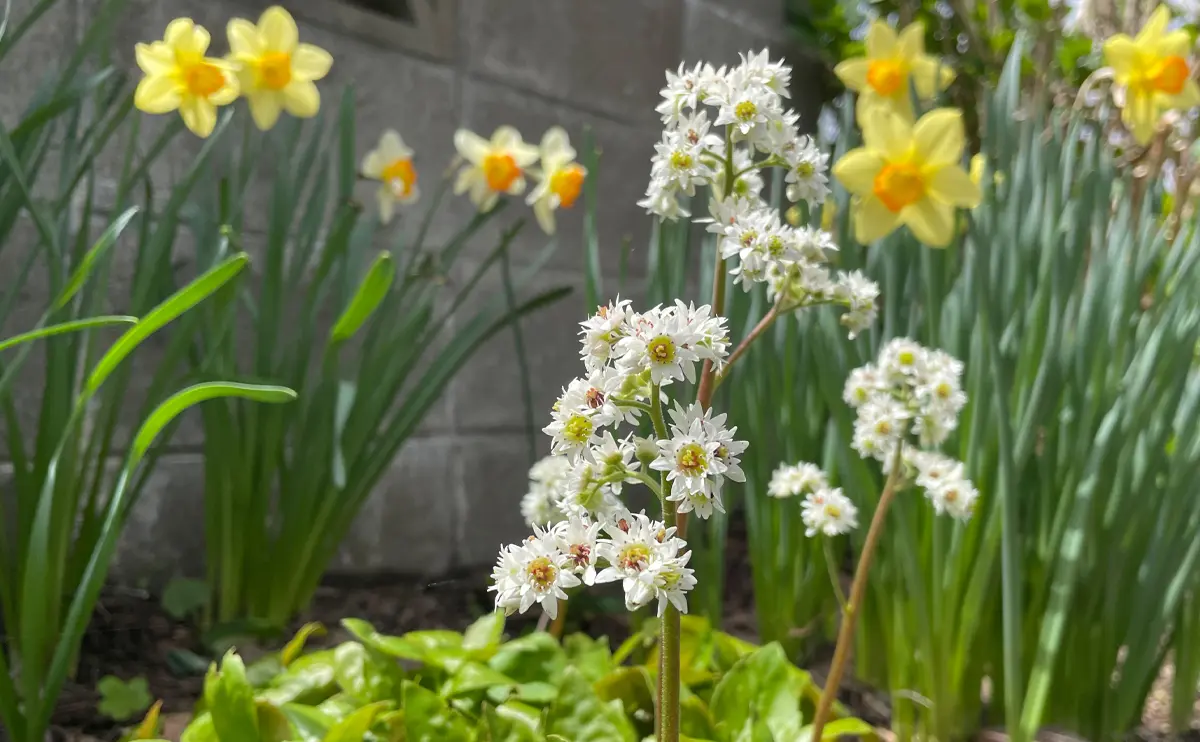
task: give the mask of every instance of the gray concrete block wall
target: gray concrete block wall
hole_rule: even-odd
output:
[[[534,143],[550,125],[562,125],[578,144],[587,125],[603,151],[599,175],[599,225],[604,273],[615,277],[622,237],[631,239],[633,280],[641,273],[651,221],[634,203],[642,194],[660,127],[653,109],[667,68],[694,61],[731,62],[739,51],[770,46],[775,56],[789,51],[780,0],[433,0],[433,5],[455,9],[452,39],[437,53],[403,48],[336,23],[338,0],[294,0],[302,39],[326,47],[336,59],[330,76],[320,84],[324,106],[335,104],[344,85],[355,86],[359,154],[373,146],[382,128],[396,127],[415,150],[422,186],[432,186],[453,154],[452,132],[461,125],[487,135],[499,124],[514,124]],[[519,375],[510,332],[503,332],[479,351],[413,440],[409,441],[364,509],[333,570],[432,573],[489,565],[500,542],[521,538],[525,530],[518,511],[529,460]],[[116,567],[119,579],[160,583],[176,573],[203,576],[203,469],[195,426],[161,462],[131,520]],[[560,213],[558,252],[527,293],[559,285],[575,285],[577,294],[523,322],[533,379],[538,429],[559,389],[580,371],[575,333],[584,312],[582,293],[581,209]],[[132,0],[133,10],[118,22],[119,62],[132,68],[132,43],[158,39],[170,18],[189,15],[211,30],[215,48],[224,50],[224,22],[233,15],[254,18],[268,3],[257,0]],[[62,18],[16,50],[32,63],[61,52],[64,39],[77,37],[101,0],[62,0]],[[530,222],[513,250],[518,267],[529,261],[546,242],[525,206],[512,205],[502,224],[519,213]],[[444,239],[473,212],[466,199],[455,199],[435,223],[431,239]],[[159,180],[165,184],[184,169],[199,143],[193,142],[165,162]],[[455,271],[461,280],[498,233],[498,225]],[[796,96],[802,99],[811,74],[796,70]],[[5,92],[0,117],[11,121],[10,95]],[[500,287],[495,275],[484,281],[484,292]],[[539,455],[547,449],[545,436],[536,432]],[[35,0],[16,0],[18,15]],[[482,294],[465,308],[470,312],[483,301]]]

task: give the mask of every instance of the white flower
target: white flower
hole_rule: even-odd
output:
[[[740,54],[742,61],[742,68],[746,79],[758,85],[764,86],[781,97],[791,97],[788,88],[790,82],[791,68],[780,61],[770,62],[768,50],[764,48],[758,55],[753,52]]]
[[[539,149],[541,165],[540,181],[527,198],[527,203],[532,206],[539,225],[545,233],[552,235],[556,229],[554,213],[558,208],[572,208],[579,196],[587,173],[585,168],[575,161],[576,152],[570,145],[568,136],[562,128],[555,126],[544,133]]]
[[[793,465],[781,465],[774,472],[768,486],[768,494],[773,497],[784,498],[798,496],[829,488],[827,474],[816,465],[808,462],[800,462]]]
[[[543,428],[543,432],[552,437],[551,450],[553,454],[577,457],[589,446],[598,442],[598,428],[594,413],[556,404],[552,412],[552,422]]]
[[[693,569],[686,566],[693,552],[689,551],[677,557],[668,558],[656,557],[651,563],[648,568],[637,576],[635,588],[627,597],[627,606],[631,611],[657,598],[658,602],[657,615],[663,617],[668,603],[672,604],[682,613],[688,613],[686,596],[697,584]]]
[[[602,481],[594,465],[585,459],[581,459],[576,464],[562,486],[562,497],[557,505],[567,517],[585,517],[595,521],[603,522],[622,509],[622,504],[614,493],[611,485]]]
[[[677,379],[687,379],[690,383],[695,381],[695,364],[700,359],[694,347],[702,337],[670,308],[656,307],[648,312],[634,315],[630,321],[633,333],[619,341],[617,347],[617,365],[626,373],[634,374],[649,370],[652,384],[662,385]]]
[[[621,477],[608,485],[616,495],[620,495],[623,482],[635,483],[639,481],[634,474],[641,464],[635,459],[635,446],[629,437],[618,442],[609,431],[603,434],[600,444],[589,450],[587,456],[599,469],[597,477],[608,480],[617,477]]]
[[[661,114],[664,125],[675,127],[687,113],[694,111],[703,103],[718,80],[724,77],[724,67],[719,73],[708,63],[699,63],[691,69],[686,68],[681,62],[677,72],[666,71],[667,86],[661,90],[662,102],[656,107],[656,111]]]
[[[558,599],[566,599],[565,589],[579,585],[580,581],[570,570],[569,559],[547,538],[547,534],[535,528],[535,535],[520,545],[511,545],[503,548],[493,573],[493,584],[489,589],[497,592],[497,608],[510,614],[516,611],[524,612],[537,602],[552,619],[557,616]]]
[[[627,323],[632,313],[629,300],[621,300],[618,295],[616,300],[605,306],[599,307],[596,314],[581,323],[582,350],[581,355],[587,369],[592,371],[608,363],[619,340],[630,332]]]
[[[961,521],[966,521],[971,517],[977,505],[979,493],[970,480],[963,478],[951,477],[931,488],[926,488],[926,495],[931,501],[937,514],[946,513]]]
[[[662,178],[653,177],[648,185],[645,197],[637,202],[638,206],[645,209],[649,213],[666,220],[672,220],[690,216],[690,212],[682,204],[677,197],[675,188]]]
[[[412,163],[413,150],[405,144],[397,131],[390,129],[384,131],[376,148],[366,155],[361,164],[361,170],[364,177],[381,182],[376,194],[381,223],[386,224],[393,218],[395,203],[406,204],[414,202],[419,196],[419,190],[417,186],[417,173]]]
[[[652,521],[643,513],[634,515],[626,513],[616,520],[603,526],[609,537],[600,539],[597,546],[598,555],[609,565],[597,574],[596,582],[601,584],[620,580],[625,591],[627,605],[635,608],[645,604],[653,595],[652,591],[647,597],[647,584],[638,578],[653,565],[659,565],[678,556],[685,543],[674,536],[675,527],[667,528],[660,522]]]
[[[890,457],[909,430],[910,411],[902,402],[885,395],[876,395],[858,409],[852,445],[863,457],[874,458],[886,464],[890,464]]]
[[[879,294],[879,288],[876,283],[868,279],[859,270],[846,273],[839,273],[834,293],[838,300],[848,306],[848,311],[841,318],[841,323],[848,328],[850,340],[873,324],[878,314],[876,300]]]
[[[850,406],[856,408],[860,407],[877,394],[882,393],[885,389],[883,381],[874,364],[869,364],[853,370],[847,379],[842,399]]]
[[[842,492],[840,488],[832,488],[809,493],[802,504],[802,519],[807,528],[806,535],[812,537],[819,532],[827,536],[834,536],[847,533],[857,527],[857,508]]]
[[[762,126],[773,120],[779,120],[783,113],[778,95],[764,86],[756,84],[744,75],[741,70],[735,69],[731,74],[729,84],[726,90],[712,96],[711,103],[718,106],[718,114],[714,122],[717,126],[730,125],[738,135],[745,137],[757,126]]]
[[[963,466],[961,462],[937,452],[917,451],[909,455],[910,462],[917,471],[916,485],[927,490],[935,488],[947,481],[963,478]]]
[[[524,169],[536,162],[539,154],[537,148],[524,142],[516,129],[510,126],[500,126],[489,141],[466,129],[459,129],[454,135],[454,143],[459,155],[468,162],[460,171],[454,189],[456,194],[468,192],[471,200],[480,212],[487,212],[493,207],[501,194],[517,195],[523,192],[526,186]]]
[[[907,338],[895,338],[887,343],[880,351],[879,362],[879,368],[885,377],[892,380],[901,381],[915,377],[924,370],[926,363],[926,350],[914,341]]]
[[[559,456],[547,456],[535,463],[529,470],[529,489],[522,499],[520,507],[522,515],[529,526],[543,526],[561,521],[563,516],[558,504],[563,496],[563,487],[572,468],[571,463],[567,457]]]
[[[805,201],[812,205],[819,205],[823,203],[830,192],[827,174],[829,156],[818,148],[812,137],[805,136],[798,139],[794,147],[788,149],[786,155],[788,170],[785,178],[787,198],[792,202]]]
[[[589,416],[597,427],[607,426],[622,420],[632,423],[636,421],[637,408],[626,408],[617,406],[611,399],[614,395],[618,395],[626,379],[625,375],[611,367],[602,367],[591,371],[586,378],[576,378],[565,388],[554,409],[565,414],[568,410]]]
[[[690,196],[695,194],[695,186],[705,184],[713,179],[713,171],[703,153],[702,143],[692,143],[685,133],[674,130],[665,130],[662,139],[655,147],[655,154],[652,158],[651,178],[661,180],[664,186],[680,191]]]
[[[672,438],[656,442],[661,453],[649,466],[654,470],[667,472],[667,480],[673,484],[670,500],[680,500],[690,493],[712,494],[718,475],[714,462],[718,444],[714,441],[708,441],[698,421],[688,429],[682,430],[672,427]]]
[[[597,541],[601,525],[583,518],[573,517],[556,525],[550,532],[558,548],[568,559],[568,568],[581,578],[585,585],[593,585],[596,577]]]
[[[720,494],[721,479],[716,479],[713,484],[713,490],[709,492],[673,492],[670,500],[677,502],[677,513],[693,512],[702,519],[709,519],[714,512],[726,513]]]

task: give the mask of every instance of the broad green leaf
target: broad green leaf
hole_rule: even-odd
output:
[[[543,742],[544,737],[540,734],[541,718],[540,714],[536,709],[511,702],[495,707],[485,703],[479,720],[479,738],[481,742]]]
[[[258,701],[256,705],[260,742],[289,742],[293,739],[294,733],[289,718],[276,706],[264,701]]]
[[[164,609],[169,615],[177,620],[183,620],[205,607],[208,603],[210,591],[208,585],[204,581],[184,578],[173,578],[168,583],[162,595],[161,601]]]
[[[348,717],[360,708],[361,704],[355,699],[347,694],[339,693],[326,699],[316,707],[321,713],[330,718],[336,723]]]
[[[443,697],[451,698],[480,690],[499,689],[507,689],[516,685],[515,681],[485,665],[475,662],[464,662],[442,686],[440,692]]]
[[[545,632],[535,632],[503,644],[489,662],[489,666],[519,683],[545,682],[548,678],[557,678],[567,665],[566,653],[554,638]]]
[[[399,659],[422,662],[426,659],[425,648],[414,642],[410,642],[407,638],[383,635],[377,632],[371,624],[361,619],[346,618],[342,620],[343,626],[355,637],[365,644],[383,653]]]
[[[749,733],[753,739],[755,723],[761,719],[776,739],[797,739],[802,725],[802,718],[799,706],[801,688],[789,669],[790,665],[779,643],[771,643],[740,660],[722,678],[714,688],[709,708],[718,729],[734,740]]]
[[[140,459],[150,447],[160,432],[177,416],[190,407],[203,401],[224,397],[237,397],[264,403],[283,403],[296,399],[296,392],[286,387],[244,384],[228,382],[203,382],[179,391],[163,402],[146,418],[133,441],[132,452],[135,458]]]
[[[410,681],[403,681],[403,705],[405,717],[405,742],[469,742],[472,738],[472,726],[464,716],[446,704],[444,700],[435,693]]]
[[[875,729],[864,721],[856,718],[844,718],[828,722],[822,729],[821,740],[836,740],[843,737],[854,737],[869,740],[877,739]],[[812,728],[809,724],[801,730],[799,742],[809,742],[812,737]]]
[[[717,732],[712,717],[703,701],[699,697],[685,690],[680,700],[680,729],[682,735],[700,739],[717,739]]]
[[[323,636],[326,632],[324,626],[318,622],[311,622],[304,625],[287,644],[281,653],[280,660],[283,667],[287,667],[301,654],[308,639],[313,636]]]
[[[19,334],[6,339],[0,342],[0,351],[8,349],[35,340],[55,336],[60,334],[83,331],[103,327],[134,324],[138,321],[136,317],[122,316],[102,316],[64,322]]]
[[[398,695],[399,687],[403,674],[392,658],[381,653],[374,652],[358,642],[345,642],[334,650],[334,668],[336,681],[343,692],[365,704],[394,698]]]
[[[321,742],[363,742],[375,719],[379,714],[391,706],[390,702],[377,702],[362,707],[333,726]]]
[[[180,742],[222,742],[218,735],[211,713],[205,711],[192,720],[181,734]]]
[[[257,710],[252,688],[246,680],[244,662],[234,651],[230,650],[222,659],[219,670],[214,663],[205,682],[205,696],[208,710],[212,717],[213,725],[219,740],[258,740],[259,731]]]
[[[563,647],[567,655],[569,663],[577,668],[590,682],[595,682],[606,675],[614,667],[607,637],[592,638],[581,633],[567,636],[563,641]]]
[[[596,694],[589,683],[576,668],[568,666],[564,671],[559,681],[559,694],[546,714],[546,734],[558,734],[575,742],[636,742],[639,738],[627,717],[619,700],[604,702]]]
[[[100,679],[96,688],[101,697],[96,709],[102,714],[116,721],[126,721],[147,710],[154,700],[150,694],[147,680],[140,675],[126,682],[113,675],[107,675]]]
[[[463,635],[462,642],[462,648],[473,653],[476,658],[486,659],[490,656],[490,652],[502,643],[505,618],[502,612],[495,611],[478,619],[467,628]],[[488,656],[481,657],[477,654],[481,650],[489,652]]]
[[[388,252],[381,252],[377,256],[347,307],[335,324],[331,334],[332,342],[337,343],[344,342],[356,333],[383,301],[391,287],[395,273],[395,266]]]
[[[198,277],[148,313],[115,342],[96,364],[88,378],[86,385],[86,394],[94,394],[117,367],[138,345],[151,335],[198,304],[238,275],[248,262],[248,258],[244,253],[232,257]]]
[[[626,714],[635,718],[653,720],[654,716],[656,689],[654,682],[644,667],[635,666],[617,668],[593,683],[593,687],[598,697],[603,701],[620,700]]]
[[[300,742],[320,742],[334,725],[336,721],[314,707],[300,704],[288,703],[281,706],[281,710],[291,723],[298,737]]]
[[[281,706],[288,703],[313,704],[320,703],[337,692],[334,650],[324,650],[299,657],[291,663],[285,671],[271,680],[269,688],[260,694],[261,697]]]

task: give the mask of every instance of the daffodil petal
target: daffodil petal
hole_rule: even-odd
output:
[[[957,109],[941,108],[924,115],[917,123],[913,130],[917,159],[925,166],[935,168],[953,164],[958,164],[961,160],[965,143],[965,136],[961,113]]]
[[[293,76],[299,79],[310,81],[320,80],[327,75],[333,63],[333,58],[325,49],[309,44],[299,44],[293,53],[291,59]]]
[[[873,59],[896,57],[898,42],[895,31],[886,23],[876,19],[871,24],[868,30],[865,42],[868,58]]]
[[[256,94],[248,96],[248,99],[251,115],[257,127],[262,131],[270,130],[277,122],[282,110],[281,96],[276,91],[263,91]]]
[[[1182,110],[1190,109],[1200,104],[1200,88],[1195,80],[1190,78],[1185,81],[1182,89],[1179,94],[1173,96],[1169,96],[1166,101],[1168,107],[1175,109]]]
[[[164,42],[172,48],[187,52],[194,52],[198,54],[203,54],[207,47],[207,42],[202,50],[195,48],[196,42],[207,36],[207,32],[196,26],[191,18],[177,18],[169,23],[164,34]],[[196,30],[203,32],[198,40]]]
[[[314,116],[318,113],[320,105],[320,95],[315,83],[309,82],[293,81],[281,91],[283,106],[290,114],[299,118],[309,118]]]
[[[892,109],[882,106],[878,106],[867,110],[867,115],[861,123],[864,142],[868,149],[874,150],[890,160],[898,160],[907,156],[913,144],[914,131],[907,121]]]
[[[216,107],[207,100],[196,97],[188,97],[182,101],[179,110],[182,118],[188,129],[201,138],[207,138],[213,131],[216,121]]]
[[[562,127],[554,126],[547,130],[542,137],[539,149],[541,158],[544,162],[548,160],[554,163],[564,163],[575,159],[576,153],[570,144],[568,134]]]
[[[459,195],[472,188],[478,177],[478,170],[472,166],[466,166],[461,169],[457,175],[454,187],[454,194]]]
[[[898,37],[898,44],[900,56],[911,62],[924,55],[925,47],[924,43],[925,29],[924,24],[918,20],[911,23],[902,30]]]
[[[979,204],[981,200],[981,191],[977,181],[961,168],[955,165],[950,165],[937,170],[927,181],[927,192],[935,198],[951,205],[972,208]]]
[[[985,156],[981,153],[973,155],[970,161],[969,177],[977,186],[981,183],[987,167],[987,162]]]
[[[902,209],[899,216],[901,221],[908,226],[918,240],[930,247],[946,247],[953,237],[955,211],[951,205],[929,198],[924,198]]]
[[[538,148],[527,143],[521,142],[510,148],[510,152],[514,161],[518,166],[523,168],[532,165],[538,161],[540,154]]]
[[[244,56],[256,57],[261,55],[263,51],[257,28],[254,24],[245,19],[236,18],[228,21],[226,29],[231,53],[235,56]]]
[[[1138,93],[1131,89],[1127,89],[1125,106],[1122,110],[1122,119],[1126,126],[1139,144],[1145,145],[1153,138],[1158,121],[1159,113],[1151,96]]]
[[[458,129],[454,136],[454,144],[457,151],[464,159],[476,165],[480,163],[490,150],[490,143],[477,134],[467,129]]]
[[[870,67],[870,61],[864,57],[855,57],[841,62],[835,66],[834,73],[847,88],[856,92],[861,92],[867,87],[867,77]]]
[[[381,223],[386,225],[390,222],[394,215],[394,209],[395,203],[389,184],[383,184],[377,191],[376,195],[380,218]]]
[[[385,158],[379,149],[369,151],[364,157],[360,164],[360,172],[364,177],[377,180],[381,178],[383,168],[385,165]]]
[[[265,11],[260,18],[258,26],[265,49],[272,51],[290,52],[294,50],[298,42],[298,29],[292,16],[284,8],[277,6],[272,6]]]
[[[855,107],[855,115],[860,127],[865,129],[867,120],[878,110],[887,110],[898,116],[904,121],[911,125],[912,121],[912,110],[908,95],[900,96],[882,96],[875,92],[872,88],[868,87],[858,95]]]
[[[505,192],[510,195],[518,195],[523,193],[526,187],[526,181],[524,177],[519,176],[513,180],[513,181],[509,187]]]
[[[1158,52],[1163,56],[1172,56],[1186,58],[1190,55],[1192,45],[1192,41],[1187,31],[1181,30],[1177,30],[1166,33],[1159,42]]]
[[[548,235],[554,235],[556,230],[556,226],[554,210],[548,199],[539,199],[533,206],[533,211],[540,227]]]
[[[379,151],[387,164],[398,159],[411,157],[412,153],[411,149],[405,145],[399,133],[393,129],[388,129],[382,135],[380,141]]]
[[[229,105],[239,96],[240,88],[237,78],[232,72],[225,71],[225,85],[219,90],[208,96],[208,100],[215,105],[220,106]]]
[[[162,74],[171,71],[175,66],[175,58],[173,50],[166,44],[160,41],[149,44],[139,43],[135,45],[135,58],[140,69],[148,75]]]
[[[1135,41],[1125,34],[1116,34],[1105,41],[1103,47],[1103,54],[1106,64],[1111,68],[1116,76],[1121,79],[1128,75],[1137,63],[1138,50]]]
[[[137,109],[146,113],[155,114],[160,114],[172,111],[179,107],[181,102],[178,83],[167,75],[152,75],[144,78],[140,81],[136,89],[134,102]]]
[[[912,62],[911,76],[919,98],[926,100],[933,98],[936,94],[950,85],[955,77],[955,71],[936,58],[929,56],[921,56]]]
[[[1155,47],[1160,43],[1170,22],[1170,14],[1168,9],[1161,4],[1153,12],[1137,36],[1138,45],[1145,47]]]
[[[872,195],[864,198],[855,200],[852,207],[855,229],[855,239],[861,244],[866,245],[883,237],[895,229],[900,223],[899,215],[889,209],[877,198]]]
[[[875,179],[885,163],[884,158],[880,154],[865,148],[859,148],[849,152],[836,162],[832,170],[834,175],[845,187],[850,192],[857,195],[866,195],[872,192]]]

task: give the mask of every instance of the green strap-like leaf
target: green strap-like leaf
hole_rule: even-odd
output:
[[[0,352],[27,342],[61,334],[115,325],[134,324],[138,321],[137,317],[118,315],[113,316],[103,316],[65,322],[34,330],[11,337],[0,342]]]
[[[395,276],[395,266],[388,252],[381,252],[374,261],[350,302],[336,323],[331,334],[332,343],[341,343],[353,336],[379,306],[388,293]]]
[[[200,276],[156,307],[114,343],[99,361],[88,378],[85,391],[89,395],[93,394],[124,359],[145,339],[208,297],[239,273],[248,262],[248,257],[243,253],[234,256]]]
[[[139,211],[138,207],[134,206],[126,210],[112,222],[92,248],[85,255],[69,279],[67,285],[55,302],[55,308],[61,308],[66,305],[86,282],[100,256],[110,248]]]
[[[175,394],[163,402],[148,416],[135,437],[132,448],[133,457],[138,460],[145,454],[163,428],[181,413],[190,407],[203,401],[220,397],[238,397],[266,403],[282,403],[294,400],[297,395],[292,389],[279,386],[243,384],[228,382],[206,382],[194,385]]]

